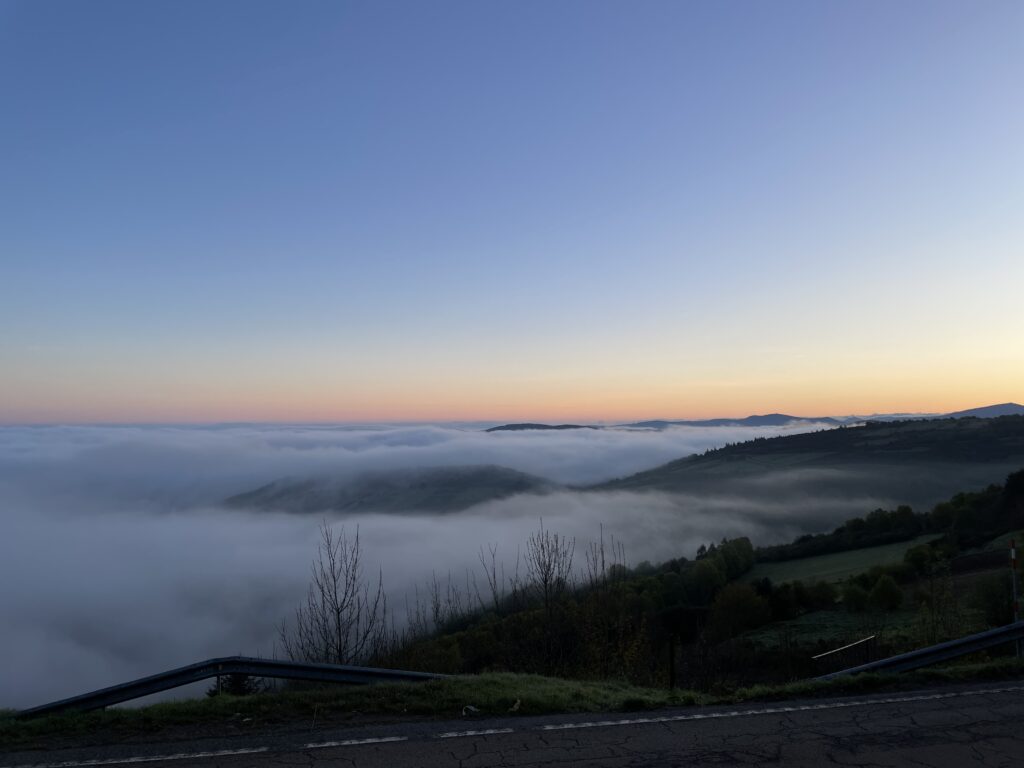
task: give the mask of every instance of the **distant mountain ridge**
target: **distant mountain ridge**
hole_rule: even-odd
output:
[[[565,430],[588,429],[594,430],[601,429],[601,427],[589,425],[565,424],[551,425],[540,423],[511,423],[486,429],[485,432],[516,431],[545,430]]]
[[[790,424],[823,424],[836,427],[844,422],[832,417],[800,417],[776,413],[775,414],[755,415],[742,418],[721,418],[702,420],[653,420],[622,424],[612,426],[567,424],[552,425],[543,423],[513,423],[487,428],[484,432],[521,431],[549,431],[587,429],[594,430],[622,428],[662,430],[672,426],[690,426],[707,427],[740,426],[755,427],[784,426]]]
[[[696,420],[680,419],[656,419],[613,425],[620,428],[663,430],[675,426],[706,427],[776,427],[805,424],[820,424],[832,427],[872,421],[882,421],[927,420],[943,418],[995,418],[1012,415],[1024,415],[1024,406],[1009,402],[943,414],[935,413],[896,413],[834,417],[830,416],[808,417],[777,413],[734,418],[717,418]],[[485,432],[518,431],[545,431],[583,429],[605,429],[605,426],[569,424],[552,425],[543,423],[512,423],[488,428]]]
[[[841,417],[841,421],[846,424],[873,421],[925,420],[947,418],[996,418],[1011,415],[1024,415],[1024,406],[1011,402],[981,407],[947,413],[895,413],[875,414],[864,416],[853,416]]]
[[[1005,416],[1024,415],[1024,406],[1011,402],[981,407],[945,414],[945,418],[996,418]]]
[[[456,512],[484,502],[526,493],[543,493],[558,489],[557,484],[543,478],[496,465],[470,465],[368,472],[345,479],[326,477],[278,480],[251,491],[232,496],[224,502],[228,507],[281,511],[299,514],[327,512]]]
[[[620,425],[624,427],[662,429],[673,426],[716,427],[765,427],[784,426],[792,424],[806,424],[817,423],[837,426],[841,424],[841,420],[831,417],[800,417],[779,413],[763,414],[739,418],[720,418],[700,420],[654,420],[637,422]]]

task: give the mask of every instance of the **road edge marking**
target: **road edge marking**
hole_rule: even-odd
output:
[[[927,693],[897,697],[863,699],[854,701],[844,700],[796,706],[772,706],[755,709],[714,712],[697,712],[675,715],[645,716],[616,719],[548,724],[523,728],[499,728],[446,732],[423,735],[423,739],[442,739],[505,734],[519,732],[545,732],[565,730],[679,722],[827,710],[856,707],[951,699],[972,696],[1024,692],[1024,685],[940,693]],[[267,753],[272,751],[270,746],[116,758],[0,766],[0,768],[91,768],[95,766],[113,766]],[[305,750],[403,742],[411,740],[412,736],[390,736],[384,737],[318,742],[313,742],[291,748]]]

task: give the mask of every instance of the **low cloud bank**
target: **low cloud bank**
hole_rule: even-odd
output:
[[[202,427],[0,427],[0,482],[16,476],[19,486],[76,493],[87,487],[90,500],[101,495],[119,499],[167,501],[177,504],[217,503],[225,497],[285,476],[324,474],[342,476],[376,470],[473,464],[496,464],[572,485],[594,483],[643,470],[682,456],[754,438],[810,431],[823,426],[803,424],[786,427],[764,428],[708,428],[680,427],[659,431],[614,429],[596,430],[498,432],[493,433],[442,426],[289,426],[285,425]]]
[[[590,482],[642,469],[687,453],[780,430],[683,429],[663,432],[475,433],[440,427],[391,428],[243,427],[221,428],[0,428],[0,506],[4,511],[4,536],[0,538],[0,613],[5,619],[0,652],[9,662],[0,673],[0,706],[24,707],[216,655],[273,653],[277,622],[290,613],[305,591],[321,518],[227,510],[217,504],[224,496],[285,475],[469,463],[496,463],[568,483]],[[624,543],[630,563],[691,555],[701,542],[748,534],[758,543],[778,541],[864,512],[887,501],[869,498],[819,500],[798,493],[800,482],[791,478],[783,493],[743,492],[696,495],[570,492],[515,496],[449,516],[367,514],[333,522],[359,528],[370,572],[379,564],[400,621],[406,594],[436,573],[465,582],[465,569],[476,570],[478,549],[495,542],[508,566],[541,517],[548,528],[577,538],[579,551],[600,529]]]

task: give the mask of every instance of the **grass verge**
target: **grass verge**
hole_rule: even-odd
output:
[[[276,692],[243,697],[227,696],[157,704],[140,708],[62,714],[28,720],[15,720],[12,712],[0,716],[0,748],[44,744],[49,737],[79,743],[98,743],[115,738],[119,740],[181,726],[198,726],[213,735],[236,729],[242,723],[264,727],[297,722],[329,724],[362,719],[390,719],[416,717],[461,718],[464,706],[475,707],[474,717],[652,709],[698,703],[698,695],[687,692],[650,689],[613,681],[593,682],[494,672],[477,676],[458,676],[419,683],[403,683]]]
[[[245,697],[220,696],[215,698],[157,704],[141,708],[65,714],[28,720],[15,720],[13,711],[0,711],[0,748],[6,749],[125,742],[161,735],[171,739],[216,736],[301,723],[310,727],[356,721],[406,719],[411,717],[460,718],[466,704],[477,708],[472,717],[645,710],[693,705],[729,704],[904,690],[930,685],[1024,678],[1024,663],[1015,659],[1000,659],[981,663],[929,669],[898,675],[867,674],[825,682],[803,681],[777,686],[758,686],[713,694],[643,688],[622,683],[578,681],[503,673],[453,677],[429,682],[271,693]]]

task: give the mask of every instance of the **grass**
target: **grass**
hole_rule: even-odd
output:
[[[822,643],[832,649],[871,635],[883,637],[905,637],[912,631],[917,612],[913,607],[906,605],[899,610],[890,612],[871,612],[851,613],[839,607],[805,614],[792,619],[773,622],[744,634],[743,638],[770,648],[791,643],[810,648]]]
[[[1020,550],[1024,550],[1024,530],[1018,530],[1002,534],[981,547],[971,550],[971,552],[976,552],[996,550],[1004,550],[1008,553],[1011,540],[1015,541],[1018,547],[1019,557],[1023,554]]]
[[[875,692],[907,690],[930,686],[1006,680],[1024,677],[1024,661],[1009,657],[994,660],[948,666],[927,668],[900,674],[863,674],[827,681],[805,680],[777,686],[757,686],[739,689],[733,693],[718,697],[716,703],[738,703],[748,701],[772,701],[831,696],[866,694]]]
[[[766,577],[776,584],[800,580],[805,583],[823,581],[836,583],[864,572],[875,566],[883,566],[902,562],[904,554],[909,549],[939,537],[936,533],[918,537],[909,541],[779,562],[758,563],[744,578],[750,582]]]
[[[459,718],[467,704],[477,709],[473,716],[525,715],[636,710],[697,703],[697,696],[693,693],[643,688],[615,681],[591,682],[504,673],[494,673],[475,676],[459,676],[419,683],[406,683],[277,692],[244,697],[227,696],[158,704],[136,709],[118,708],[85,713],[71,713],[22,721],[0,716],[0,747],[37,744],[51,736],[80,743],[124,739],[169,728],[199,724],[212,727],[211,732],[219,734],[249,723],[263,727],[295,722],[333,724],[360,719],[388,719],[416,717]]]
[[[222,696],[211,699],[163,703],[141,708],[65,714],[23,721],[14,720],[12,711],[0,712],[0,749],[51,747],[67,744],[127,743],[156,735],[166,739],[193,739],[206,735],[222,736],[257,729],[264,733],[276,726],[337,725],[357,718],[387,720],[416,717],[453,718],[462,716],[463,706],[472,705],[479,711],[473,717],[508,716],[518,700],[514,715],[643,710],[694,705],[709,705],[902,690],[929,685],[1024,677],[1024,662],[1008,658],[988,662],[922,670],[901,675],[862,675],[830,681],[803,681],[777,686],[757,686],[714,695],[636,687],[624,683],[576,681],[506,673],[455,677],[423,683],[385,684],[355,688],[337,688],[264,694],[241,698]]]

